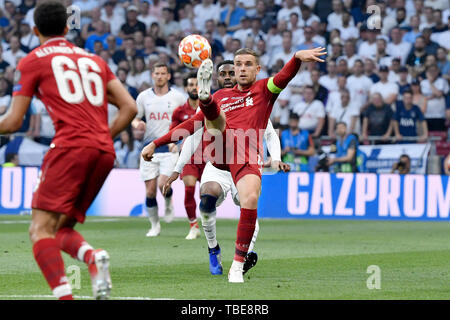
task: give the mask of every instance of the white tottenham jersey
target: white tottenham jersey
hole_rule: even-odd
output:
[[[156,95],[152,87],[139,94],[136,101],[137,103],[138,111],[137,118],[141,119],[144,115],[146,120],[146,129],[144,137],[144,142],[146,144],[166,134],[169,130],[172,119],[172,114],[175,109],[186,102],[185,96],[178,90],[171,88],[169,90],[165,95],[161,96]]]

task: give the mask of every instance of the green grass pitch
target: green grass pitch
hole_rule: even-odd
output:
[[[162,234],[156,238],[145,238],[150,223],[144,218],[110,218],[88,217],[86,223],[77,227],[91,245],[106,249],[111,255],[111,271],[113,286],[112,299],[135,298],[204,299],[448,299],[450,295],[449,261],[450,257],[450,223],[442,222],[345,221],[329,220],[261,220],[259,237],[255,248],[259,256],[258,264],[245,275],[245,284],[228,284],[227,273],[233,259],[237,220],[217,220],[218,239],[222,249],[224,276],[211,276],[208,267],[207,245],[203,234],[199,239],[189,241],[184,239],[188,231],[187,221],[179,219],[169,224],[162,222]],[[51,293],[33,258],[27,231],[30,217],[24,217],[0,215],[0,299],[51,299]],[[63,253],[66,267],[76,265],[81,267],[81,288],[72,290],[75,295],[82,299],[92,295],[90,281],[86,267]],[[369,290],[366,283],[369,276],[366,269],[371,265],[378,265],[381,271],[381,288]]]

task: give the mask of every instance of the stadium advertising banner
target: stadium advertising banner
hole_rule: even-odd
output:
[[[448,221],[450,210],[450,185],[448,176],[430,175],[410,175],[359,173],[358,174],[342,173],[337,174],[321,173],[312,174],[297,172],[286,174],[267,174],[263,176],[262,192],[257,215],[262,218],[355,219],[414,220]],[[89,216],[145,216],[145,188],[138,170],[114,169],[109,176],[98,196],[88,211]],[[34,167],[0,168],[0,214],[18,214],[30,212],[32,195],[38,177],[38,168]],[[173,184],[174,194],[174,208],[176,217],[186,217],[184,206],[184,185],[180,179]],[[240,213],[229,195],[222,205],[217,210],[219,218],[238,218]],[[164,200],[158,192],[159,215],[164,216]],[[199,204],[197,184],[196,200]]]
[[[263,186],[259,204],[258,217],[283,218],[296,218],[359,219],[402,220],[418,220],[449,221],[450,203],[450,185],[448,176],[430,175],[410,175],[358,173],[359,174],[343,173],[334,174],[324,173],[311,174],[298,172],[298,173],[267,175],[263,176]]]
[[[89,209],[87,215],[92,216],[146,216],[145,207],[145,187],[142,181],[138,170],[126,169],[114,169],[110,174],[107,179],[99,194]],[[39,168],[33,167],[24,167],[0,168],[0,214],[30,214],[32,195],[38,179]],[[184,184],[180,179],[171,184],[174,191],[174,204],[175,217],[186,217],[184,205]],[[238,218],[240,213],[239,209],[233,202],[230,195],[217,210],[218,218]],[[164,200],[161,194],[158,192],[157,200],[159,205],[159,215],[164,216]],[[199,203],[199,187],[197,183],[196,198],[197,203]],[[200,215],[197,207],[197,215]]]
[[[425,144],[406,144],[384,145],[363,145],[359,146],[359,149],[366,154],[367,158],[366,163],[366,168],[368,172],[375,173],[387,173],[391,172],[392,167],[395,162],[397,162],[402,154],[407,154],[411,159],[411,172],[418,174],[426,174],[427,162],[427,158],[431,146],[429,142]],[[321,147],[325,152],[329,153],[331,147],[327,146]]]

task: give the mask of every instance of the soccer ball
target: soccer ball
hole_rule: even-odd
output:
[[[204,60],[211,57],[211,47],[207,39],[199,35],[194,34],[186,36],[179,44],[178,53],[179,57],[183,64],[189,68],[199,68]]]

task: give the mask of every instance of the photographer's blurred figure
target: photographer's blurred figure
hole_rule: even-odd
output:
[[[353,172],[353,173],[363,170],[357,168],[363,166],[363,154],[358,151],[359,142],[357,136],[354,134],[347,134],[347,124],[344,122],[338,122],[336,126],[336,157],[332,158],[328,158],[327,164],[330,168],[333,164],[335,168],[334,172]]]
[[[300,171],[309,172],[309,157],[314,155],[316,151],[312,138],[308,130],[299,130],[299,116],[292,111],[289,117],[289,129],[284,130],[281,134],[281,146],[282,150],[281,154],[283,162],[290,164],[292,171]]]
[[[3,168],[8,167],[15,167],[19,165],[19,161],[18,154],[16,153],[7,153],[5,156],[5,164],[4,162],[2,166]]]
[[[406,154],[402,154],[404,155],[401,155],[398,162],[394,163],[392,168],[391,173],[405,174],[409,174],[410,173],[411,161],[410,157]]]

